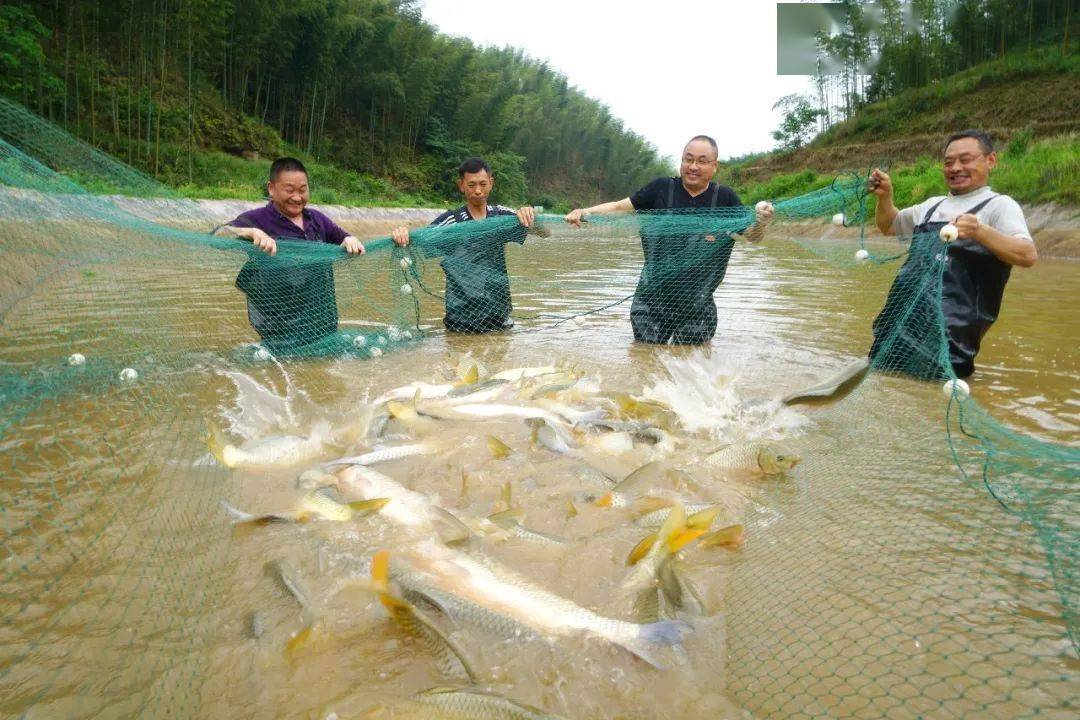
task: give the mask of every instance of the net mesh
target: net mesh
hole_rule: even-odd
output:
[[[211,669],[236,648],[218,643],[223,633],[240,634],[225,604],[245,575],[219,502],[259,488],[263,478],[228,471],[205,457],[207,420],[229,403],[236,379],[279,367],[313,407],[353,385],[378,363],[396,362],[453,330],[476,334],[515,325],[502,344],[538,337],[533,347],[569,358],[595,316],[613,315],[643,341],[693,344],[753,334],[753,313],[786,314],[761,295],[712,302],[727,265],[745,263],[739,238],[755,221],[752,207],[592,217],[581,232],[546,214],[528,231],[513,216],[416,230],[404,249],[383,237],[367,242],[367,256],[350,258],[338,246],[282,241],[273,258],[238,239],[215,236],[204,209],[7,101],[0,100],[0,318],[0,444],[0,520],[4,541],[0,587],[0,711],[22,717],[259,716],[274,707],[245,684],[224,690]],[[752,541],[726,561],[722,613],[727,659],[720,671],[725,695],[757,717],[1070,717],[1077,697],[1077,479],[1080,450],[1015,432],[959,390],[943,403],[940,381],[954,379],[940,301],[946,246],[935,233],[890,242],[865,239],[866,179],[853,174],[811,194],[773,201],[777,226],[824,218],[859,230],[857,239],[818,230],[778,251],[776,283],[813,298],[816,277],[832,273],[844,297],[819,297],[822,314],[874,331],[873,375],[845,399],[814,412],[815,431],[794,439],[805,459],[794,483],[760,483],[742,520]],[[803,338],[807,358],[836,339],[826,329],[819,338]],[[645,261],[625,262],[629,239],[640,240]],[[247,699],[221,708],[214,693]],[[283,682],[300,691],[306,676],[294,673]],[[572,253],[590,257],[578,270]]]

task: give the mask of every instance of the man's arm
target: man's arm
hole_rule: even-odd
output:
[[[870,189],[877,198],[875,217],[875,223],[880,232],[885,235],[895,235],[893,224],[899,212],[894,203],[893,196],[893,188],[890,176],[876,167],[869,178]]]
[[[251,241],[255,247],[263,251],[272,256],[276,255],[276,241],[265,232],[255,227],[246,227],[229,224],[221,226],[215,230],[214,234],[219,236],[230,237],[234,237]]]
[[[340,245],[348,254],[365,254],[365,249],[361,241],[350,234],[338,225],[329,217],[323,213],[313,210],[312,212],[318,214],[319,218],[324,224],[326,228],[326,239],[333,244]]]
[[[1030,267],[1034,265],[1037,259],[1037,253],[1033,241],[1026,237],[1009,235],[980,222],[974,214],[963,214],[954,221],[960,238],[971,238],[985,247],[999,259],[1012,266]]]
[[[600,204],[588,208],[572,210],[565,218],[566,222],[580,228],[581,222],[586,221],[589,214],[616,214],[633,212],[635,209],[629,197],[623,199]]]

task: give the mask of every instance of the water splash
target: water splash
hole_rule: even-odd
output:
[[[745,399],[739,386],[747,381],[739,377],[737,367],[729,360],[700,350],[684,358],[669,356],[660,358],[668,377],[654,376],[654,383],[642,390],[645,398],[666,404],[675,411],[687,431],[702,434],[714,439],[734,442],[747,440],[780,439],[800,434],[802,428],[810,422],[806,416],[781,404],[777,399],[767,400]]]

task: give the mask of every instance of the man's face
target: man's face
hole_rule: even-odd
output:
[[[944,178],[950,191],[955,194],[963,194],[981,188],[987,184],[990,172],[996,165],[996,154],[992,152],[988,154],[984,153],[978,141],[974,138],[960,138],[949,144],[945,152],[943,171]]]
[[[459,179],[458,184],[459,189],[463,194],[468,204],[475,207],[486,205],[488,197],[494,185],[494,180],[487,171],[483,169],[475,173],[466,173]]]
[[[680,175],[686,188],[696,189],[706,187],[711,180],[717,168],[717,153],[708,142],[701,140],[696,140],[689,143],[685,148],[681,158]]]
[[[283,171],[278,176],[277,180],[268,183],[268,193],[275,206],[286,216],[292,218],[299,216],[309,200],[308,179],[306,173],[299,171]]]

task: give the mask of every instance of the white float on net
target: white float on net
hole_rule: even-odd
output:
[[[942,389],[946,397],[952,397],[955,391],[956,395],[962,399],[966,398],[970,396],[970,387],[963,379],[952,379],[944,382]]]

